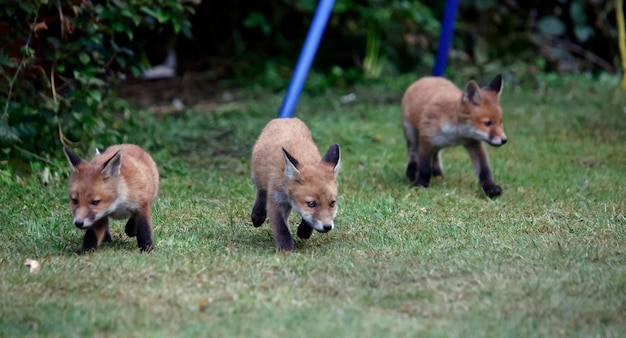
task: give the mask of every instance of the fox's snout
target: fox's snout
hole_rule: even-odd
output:
[[[77,228],[84,229],[88,228],[93,225],[93,221],[90,217],[86,217],[76,216],[73,219],[73,223]]]
[[[323,224],[322,229],[324,230],[317,230],[324,233],[328,232],[333,229],[333,224]]]
[[[488,143],[493,146],[495,147],[499,147],[507,143],[507,139],[506,136],[502,136],[504,137],[494,137],[490,139],[489,139]]]
[[[332,221],[328,222],[325,222],[320,220],[311,219],[306,221],[311,225],[311,227],[317,231],[322,233],[326,233],[330,231],[334,228],[334,225]],[[302,217],[306,220],[307,217]]]

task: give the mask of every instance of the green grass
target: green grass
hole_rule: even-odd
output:
[[[127,336],[392,337],[421,336],[464,337],[617,337],[626,332],[626,98],[607,84],[580,77],[553,79],[541,90],[506,87],[502,98],[508,142],[505,147],[488,149],[495,179],[505,190],[495,202],[484,197],[462,148],[443,151],[444,178],[434,178],[429,189],[413,189],[404,177],[406,150],[400,124],[399,100],[410,79],[405,77],[354,89],[358,100],[344,105],[339,98],[347,93],[336,91],[301,97],[296,114],[309,125],[322,152],[335,141],[341,145],[340,202],[335,231],[296,242],[295,253],[277,254],[268,224],[254,229],[249,219],[255,192],[249,177],[249,154],[256,137],[280,105],[283,96],[248,90],[235,93],[235,102],[225,102],[211,111],[190,111],[146,120],[128,139],[150,149],[162,173],[161,193],[154,207],[156,250],[141,255],[134,240],[123,235],[124,221],[113,222],[113,241],[92,254],[78,256],[71,253],[80,247],[83,233],[72,226],[64,178],[44,188],[33,181],[18,185],[5,171],[0,170],[0,336]],[[26,258],[38,259],[43,265],[39,274],[30,274],[23,263]],[[292,233],[299,218],[292,214]]]

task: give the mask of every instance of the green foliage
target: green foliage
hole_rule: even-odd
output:
[[[552,0],[539,2],[525,1],[507,1],[461,0],[460,13],[456,27],[452,68],[469,65],[475,68],[477,73],[492,72],[497,69],[509,68],[519,76],[539,72],[577,72],[581,71],[612,72],[619,68],[619,53],[616,38],[616,33],[614,1],[585,1],[581,0],[565,1]]]
[[[418,66],[429,67],[433,64],[432,55],[436,47],[436,39],[439,33],[439,22],[430,9],[419,0],[396,0],[388,1],[374,0],[356,1],[336,1],[315,58],[312,76],[326,76],[322,83],[333,86],[342,86],[355,84],[367,77],[374,78],[384,75],[395,75],[414,69]],[[243,3],[237,7],[224,9],[241,15],[240,23],[220,14],[215,10],[207,10],[203,20],[214,22],[214,26],[234,26],[233,35],[226,35],[213,42],[218,50],[216,57],[237,57],[238,63],[233,75],[247,84],[252,77],[266,88],[281,89],[285,88],[300,52],[316,9],[317,1],[303,0],[275,0],[267,2]],[[202,40],[205,31],[212,30],[199,23],[196,39]],[[213,5],[203,3],[208,7]]]
[[[3,157],[31,159],[38,155],[48,157],[58,149],[62,143],[76,146],[74,142],[83,147],[109,144],[121,141],[123,137],[119,131],[127,122],[129,115],[123,103],[114,101],[114,87],[119,71],[139,75],[146,64],[140,45],[136,44],[135,32],[139,30],[153,30],[159,27],[170,27],[176,33],[190,34],[190,25],[186,17],[194,11],[189,5],[179,1],[137,1],[78,2],[66,1],[8,1],[0,14],[0,62],[2,80],[0,84],[0,149]]]
[[[141,255],[134,239],[124,235],[124,220],[111,222],[112,241],[90,255],[75,256],[72,252],[80,247],[83,232],[72,225],[65,180],[43,187],[36,183],[19,184],[0,171],[3,192],[0,196],[0,336],[229,337],[616,337],[625,332],[626,252],[626,149],[625,97],[614,92],[615,76],[598,81],[582,76],[541,76],[545,86],[540,90],[505,83],[502,99],[508,143],[502,147],[488,149],[495,178],[506,190],[496,201],[483,198],[469,159],[462,148],[447,149],[442,154],[445,176],[434,180],[428,189],[414,189],[404,175],[406,148],[400,124],[399,98],[414,77],[379,78],[376,85],[360,85],[353,88],[357,100],[342,104],[343,90],[330,89],[323,95],[303,95],[297,115],[308,124],[321,150],[336,142],[341,145],[340,198],[335,230],[325,234],[316,233],[308,240],[297,240],[295,253],[276,254],[268,223],[256,228],[249,223],[254,192],[249,173],[250,149],[265,123],[274,116],[283,96],[264,91],[233,92],[235,99],[206,110],[192,110],[156,118],[134,111],[145,121],[129,131],[130,140],[150,149],[162,173],[161,189],[153,210],[155,250]],[[30,274],[24,260],[36,259],[43,265],[39,274]],[[292,214],[292,231],[300,218]]]

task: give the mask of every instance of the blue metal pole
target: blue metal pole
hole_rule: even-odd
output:
[[[300,55],[284,100],[278,114],[278,118],[283,118],[292,117],[300,94],[318,47],[320,41],[333,8],[335,0],[320,0],[317,7],[312,23],[310,27],[302,50]]]
[[[440,37],[436,56],[435,65],[433,71],[433,76],[443,76],[447,65],[447,60],[453,34],[455,19],[459,1],[457,0],[447,0],[446,2]]]

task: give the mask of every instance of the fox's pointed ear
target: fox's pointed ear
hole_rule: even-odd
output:
[[[502,92],[503,88],[503,78],[501,74],[498,74],[490,83],[488,87],[491,90],[496,92],[498,97],[499,97]]]
[[[63,147],[64,152],[67,158],[70,165],[70,167],[73,172],[77,172],[78,171],[77,167],[83,160],[78,156],[71,151],[67,147]]]
[[[338,144],[334,144],[332,145],[331,145],[326,153],[322,159],[322,161],[323,161],[330,164],[334,167],[333,171],[335,175],[337,175],[339,171],[340,167],[340,149]]]
[[[104,163],[101,173],[104,177],[116,177],[120,175],[121,166],[122,160],[122,155],[121,151],[117,151],[111,158]]]
[[[292,181],[299,181],[301,178],[301,173],[297,168],[299,164],[298,160],[292,156],[292,155],[283,148],[282,149],[283,155],[285,163],[284,169],[284,173],[286,178]]]
[[[467,84],[463,93],[462,101],[465,103],[470,104],[477,106],[482,102],[482,96],[480,90],[480,88],[476,82],[472,80],[470,80]]]

